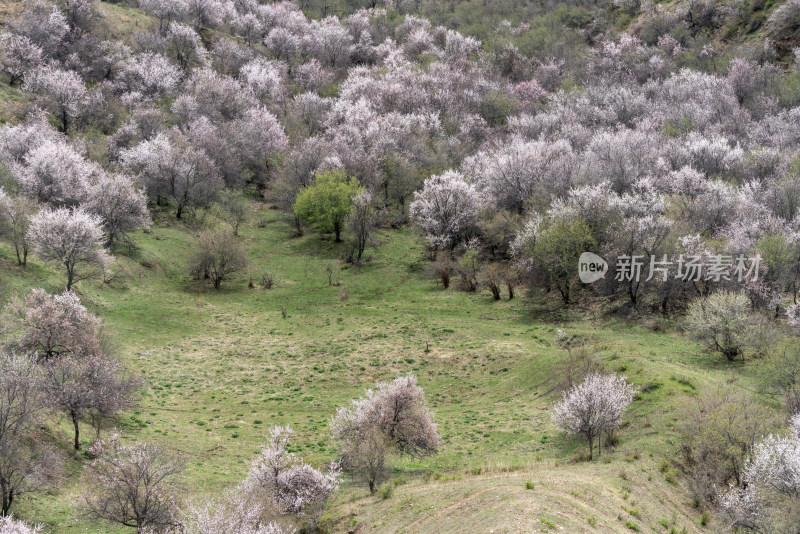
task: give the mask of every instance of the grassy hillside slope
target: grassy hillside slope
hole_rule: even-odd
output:
[[[193,230],[164,213],[156,214],[157,226],[135,236],[141,250],[133,258],[117,253],[117,276],[111,283],[81,282],[77,288],[87,306],[104,318],[118,354],[148,382],[139,409],[123,416],[118,425],[128,439],[152,440],[181,451],[190,460],[183,480],[194,496],[208,496],[241,480],[271,424],[290,423],[296,428],[295,451],[318,463],[335,457],[327,424],[336,407],[361,394],[366,386],[409,372],[416,372],[436,415],[445,442],[440,454],[426,459],[397,458],[394,464],[400,486],[389,500],[378,502],[362,487],[347,483],[331,511],[337,529],[348,530],[352,523],[374,526],[358,531],[448,531],[456,520],[513,531],[515,518],[530,526],[548,528],[541,518],[572,531],[590,527],[586,517],[597,517],[597,532],[624,528],[627,520],[645,526],[666,518],[694,531],[699,512],[690,508],[668,462],[676,452],[676,422],[687,414],[699,393],[733,380],[746,387],[750,380],[676,333],[655,333],[635,324],[602,319],[579,305],[568,311],[542,295],[494,302],[488,293],[471,294],[439,288],[424,276],[425,257],[421,241],[409,230],[380,233],[378,247],[369,251],[372,260],[359,267],[341,265],[338,259],[348,245],[329,242],[312,232],[298,239],[282,215],[253,201],[251,219],[241,230],[256,282],[266,270],[275,274],[275,289],[248,288],[246,278],[226,285],[221,291],[200,290],[188,279],[186,261],[193,249]],[[617,449],[594,463],[564,463],[584,451],[584,442],[557,431],[547,411],[555,400],[564,351],[554,346],[557,327],[580,336],[598,353],[608,370],[623,372],[646,391],[633,403]],[[99,527],[80,520],[77,459],[65,487],[54,495],[23,496],[16,511],[22,517],[44,521],[51,533],[89,532]],[[33,258],[27,268],[16,267],[8,244],[0,243],[0,282],[5,300],[36,286],[55,293],[63,288],[62,275]],[[61,445],[68,445],[68,427],[63,423]],[[327,265],[333,267],[333,285],[328,285]],[[638,511],[641,519],[624,511],[622,505]],[[93,439],[90,428],[84,428],[84,440]],[[535,490],[525,490],[526,480],[535,483]]]

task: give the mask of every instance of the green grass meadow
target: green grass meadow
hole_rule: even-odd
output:
[[[613,512],[639,498],[640,514],[660,512],[647,520],[654,525],[668,512],[678,514],[691,532],[697,515],[663,463],[676,456],[678,427],[700,394],[732,381],[750,388],[749,367],[726,364],[677,332],[655,333],[638,323],[601,316],[593,303],[563,309],[558,298],[520,290],[514,300],[493,301],[488,291],[471,294],[439,286],[425,274],[427,259],[422,240],[410,229],[378,232],[378,246],[368,250],[369,260],[357,267],[338,261],[348,246],[311,231],[298,238],[284,215],[253,201],[251,218],[240,230],[256,288],[248,288],[248,275],[224,284],[219,292],[197,286],[186,273],[196,231],[167,212],[155,212],[156,223],[148,232],[135,234],[138,252],[116,251],[116,277],[109,283],[85,280],[76,285],[85,305],[104,319],[114,351],[147,382],[137,411],[122,414],[115,426],[130,440],[150,440],[178,450],[188,461],[182,481],[193,498],[210,497],[242,480],[270,425],[290,423],[296,430],[292,449],[317,465],[337,456],[327,426],[336,409],[376,382],[412,372],[418,376],[445,442],[439,454],[424,458],[394,458],[392,464],[399,486],[395,495],[384,501],[369,495],[366,488],[347,480],[327,515],[333,530],[347,531],[360,524],[368,531],[414,531],[414,522],[444,512],[466,517],[465,512],[446,504],[470,488],[492,484],[493,477],[502,476],[510,501],[531,511],[551,501],[544,499],[531,507],[523,504],[544,489],[525,491],[525,480],[546,479],[543,487],[558,490],[562,480],[580,494],[581,482]],[[616,448],[593,462],[569,462],[587,448],[583,440],[558,432],[547,412],[557,398],[565,352],[555,346],[557,328],[579,336],[599,355],[607,370],[624,373],[643,390],[630,408]],[[69,450],[69,428],[63,420],[53,431],[64,454],[71,458],[64,487],[53,494],[22,495],[14,511],[22,518],[43,522],[48,533],[125,532],[81,519],[80,459]],[[56,293],[64,287],[61,271],[31,258],[26,268],[17,267],[9,244],[0,244],[0,286],[6,302],[37,286]],[[572,524],[601,533],[583,515],[583,510],[540,521],[534,510],[527,528],[545,529]],[[427,503],[427,515],[407,515],[395,510],[401,495]],[[619,477],[620,469],[629,470],[641,486],[638,495],[624,498],[626,481]],[[263,272],[273,272],[277,284],[270,291],[257,286]],[[607,525],[628,530],[613,514],[600,511]],[[92,429],[83,425],[85,444],[95,438]],[[327,265],[332,266],[334,286],[328,283]],[[665,506],[660,494],[668,495],[672,505]]]

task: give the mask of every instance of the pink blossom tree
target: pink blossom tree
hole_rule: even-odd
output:
[[[33,289],[21,303],[12,304],[7,307],[7,311],[19,333],[16,343],[21,349],[33,355],[40,361],[48,361],[63,356],[79,358],[102,353],[102,321],[84,307],[75,293],[67,291],[59,295],[50,295],[42,289]]]

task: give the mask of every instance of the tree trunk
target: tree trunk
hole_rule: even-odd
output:
[[[78,420],[77,415],[73,410],[70,415],[73,423],[75,435],[74,433],[74,450],[80,450],[79,429],[79,424]]]
[[[70,291],[74,281],[74,265],[66,264],[67,270],[67,280],[66,291]]]
[[[0,480],[0,493],[2,493],[2,505],[0,508],[0,516],[6,516],[10,510],[11,502],[13,499],[13,493],[11,496],[7,486],[6,480]]]
[[[368,482],[370,492],[372,495],[375,491],[375,481],[371,479]]]
[[[587,434],[588,442],[590,450],[590,455],[589,460],[593,459],[593,437],[591,434]]]

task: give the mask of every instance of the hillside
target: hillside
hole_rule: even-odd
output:
[[[337,261],[342,248],[315,235],[293,238],[288,220],[258,203],[251,203],[252,221],[240,230],[256,281],[262,272],[273,272],[277,281],[275,289],[248,289],[246,277],[218,292],[196,290],[185,275],[194,232],[162,215],[154,229],[136,236],[141,251],[133,258],[119,255],[119,277],[109,285],[85,282],[78,290],[84,302],[104,318],[123,361],[146,377],[148,383],[139,409],[119,421],[128,436],[176,445],[191,458],[184,480],[201,499],[243,477],[270,425],[290,423],[298,430],[297,451],[319,462],[335,456],[327,426],[336,406],[358,396],[364,388],[406,372],[416,372],[427,393],[446,445],[431,459],[397,461],[395,476],[407,481],[385,503],[366,496],[365,487],[347,488],[330,513],[344,531],[351,517],[367,526],[390,514],[385,531],[406,530],[424,519],[443,526],[454,521],[485,521],[513,532],[512,524],[492,523],[501,509],[487,499],[499,490],[503,508],[525,507],[520,519],[531,525],[542,517],[559,526],[584,525],[587,516],[598,517],[600,531],[621,527],[615,522],[624,505],[642,512],[641,526],[667,518],[693,532],[700,513],[692,508],[680,485],[667,483],[660,464],[674,457],[677,424],[700,391],[708,391],[740,374],[675,333],[654,333],[625,321],[596,319],[589,310],[564,311],[551,299],[521,297],[494,303],[487,292],[476,295],[443,290],[424,276],[424,254],[418,239],[411,232],[385,231],[364,266],[342,269]],[[560,433],[548,417],[564,352],[554,347],[557,327],[592,341],[607,368],[623,371],[638,385],[652,387],[636,401],[618,447],[598,464],[570,463],[571,458],[584,451],[585,443]],[[55,532],[86,532],[91,524],[76,522],[72,507],[79,487],[73,482],[54,495],[33,495],[20,502],[19,515],[41,520]],[[30,286],[59,291],[59,274],[32,264],[24,269],[14,266],[13,253],[5,244],[1,249],[4,294],[20,294]],[[336,286],[328,286],[326,265],[334,265]],[[464,507],[458,503],[468,496],[477,502]],[[525,490],[525,481],[535,482],[535,491]]]
[[[45,533],[128,532],[203,534],[541,532],[729,532],[790,533],[800,519],[793,456],[800,458],[800,304],[800,75],[794,50],[800,38],[800,1],[700,2],[389,1],[384,4],[321,0],[270,2],[247,0],[39,0],[0,2],[0,415],[19,383],[31,388],[32,408],[18,429],[0,416],[0,483],[11,479],[19,489],[2,488],[3,507]],[[164,518],[101,518],[91,499],[125,484],[93,475],[119,451],[156,450],[155,458],[185,461],[163,493]],[[351,406],[369,387],[414,375],[424,400],[411,402],[411,429],[433,437],[417,449],[389,430],[373,393]],[[554,421],[554,405],[598,374],[635,392],[601,391],[593,401],[616,413],[587,436]],[[332,437],[332,419],[348,416],[347,405],[374,442],[349,437],[381,460],[374,494],[357,462],[338,464],[352,443]],[[37,311],[36,295],[65,310],[63,346],[31,342],[55,313]],[[616,271],[592,283],[579,279],[579,257],[590,250]],[[106,392],[96,376],[131,379],[136,391]],[[288,445],[264,444],[280,424],[295,429]],[[639,258],[647,280],[619,270]],[[727,276],[747,261],[749,278]],[[92,400],[71,410],[69,394]]]

